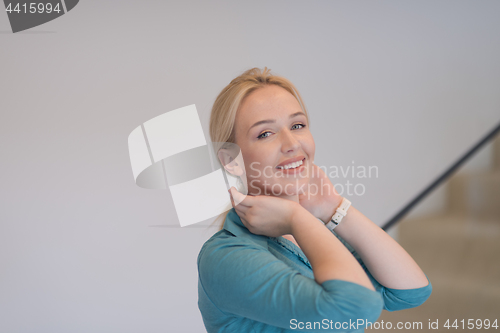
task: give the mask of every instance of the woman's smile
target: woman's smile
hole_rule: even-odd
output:
[[[298,161],[285,164],[282,163],[282,164],[276,167],[278,173],[286,174],[288,175],[301,173],[304,169],[305,171],[305,162],[306,158],[304,156],[304,158]]]

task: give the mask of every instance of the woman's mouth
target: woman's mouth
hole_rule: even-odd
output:
[[[305,158],[302,160],[285,165],[276,167],[277,168],[279,172],[281,172],[285,174],[293,174],[301,172],[304,168]]]

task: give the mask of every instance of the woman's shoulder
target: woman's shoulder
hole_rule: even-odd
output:
[[[234,235],[230,232],[224,229],[222,229],[213,235],[205,242],[200,250],[200,255],[207,252],[214,251],[218,249],[229,247],[240,246],[249,246],[253,245],[253,242],[249,240],[244,237],[238,237]]]
[[[264,248],[259,246],[253,241],[245,237],[239,237],[224,229],[222,229],[213,235],[204,243],[199,252],[197,261],[199,266],[205,264],[210,266],[214,262],[222,263],[221,261],[229,262],[234,261],[230,259],[238,260],[245,256],[255,255],[257,250],[260,253],[265,252]]]
[[[224,229],[220,230],[214,234],[206,241],[205,242],[200,250],[200,254],[201,253],[205,251],[210,248],[216,247],[224,243],[231,242],[234,237],[231,233]]]

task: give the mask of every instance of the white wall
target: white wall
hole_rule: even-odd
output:
[[[379,178],[351,180],[366,186],[365,195],[349,197],[355,206],[381,226],[500,120],[500,26],[498,1],[334,1],[195,1],[84,1],[63,17],[23,33],[11,34],[6,14],[0,12],[0,141],[0,203],[0,332],[197,332],[205,330],[197,305],[197,279],[196,258],[199,250],[215,229],[180,228],[169,192],[143,189],[134,185],[127,147],[127,135],[140,124],[164,112],[195,103],[208,139],[208,122],[211,105],[222,88],[247,68],[267,66],[294,82],[303,96],[311,116],[317,164],[327,166],[365,165],[379,167]]]

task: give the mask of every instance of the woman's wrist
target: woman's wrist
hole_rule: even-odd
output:
[[[326,224],[332,219],[335,213],[337,208],[339,207],[341,203],[343,198],[339,196],[339,198],[331,201],[332,202],[328,205],[328,209],[324,216],[321,218],[320,219]]]

